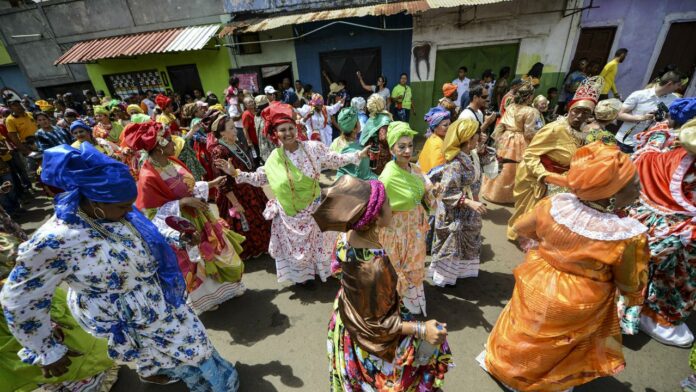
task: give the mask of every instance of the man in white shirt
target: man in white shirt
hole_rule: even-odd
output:
[[[677,73],[673,71],[669,71],[662,76],[659,83],[655,87],[636,91],[630,94],[624,102],[618,116],[618,120],[624,121],[616,136],[619,145],[624,152],[631,152],[636,143],[635,136],[645,130],[652,124],[658,109],[658,104],[662,103],[668,107],[678,97],[674,92],[678,90],[682,84],[681,76]]]
[[[333,105],[325,106],[323,98],[320,94],[314,94],[309,104],[295,110],[302,118],[302,123],[305,125],[307,136],[310,140],[319,140],[327,146],[330,146],[333,140],[332,134],[331,117],[340,111],[343,106],[344,102],[341,98],[337,98],[337,102]]]
[[[489,103],[489,93],[485,86],[478,81],[475,81],[471,83],[468,93],[469,95],[469,104],[466,108],[462,109],[458,119],[467,119],[476,121],[479,125],[482,134],[488,135],[487,131],[490,126],[495,123],[496,115],[492,114],[488,116],[484,116],[484,113],[488,107]]]
[[[451,82],[457,86],[458,97],[463,97],[466,93],[467,97],[470,86],[470,79],[466,77],[468,70],[466,66],[461,66],[458,71],[458,77]],[[460,108],[460,100],[459,99],[454,103]]]

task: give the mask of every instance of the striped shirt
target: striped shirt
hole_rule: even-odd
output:
[[[57,126],[53,125],[51,131],[47,131],[43,129],[38,130],[35,135],[37,148],[41,151],[63,144],[67,144],[69,145],[73,142],[73,138],[68,131]]]

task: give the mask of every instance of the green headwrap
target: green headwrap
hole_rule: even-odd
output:
[[[386,113],[379,113],[374,117],[370,117],[365,124],[362,130],[360,137],[360,144],[364,146],[368,143],[367,142],[375,136],[380,128],[389,124],[392,120],[390,116]]]
[[[109,112],[106,107],[99,105],[95,105],[94,107],[93,105],[93,110],[94,114],[98,114],[107,115],[109,114]]]
[[[409,123],[399,121],[395,121],[390,123],[388,128],[387,135],[387,141],[390,148],[402,137],[407,136],[412,137],[418,133],[411,129]]]
[[[341,110],[338,116],[338,124],[343,134],[351,134],[354,130],[356,126],[358,119],[358,113],[356,109],[352,107],[348,107]]]
[[[132,115],[131,116],[131,122],[136,123],[143,123],[148,121],[151,119],[148,115],[141,113],[136,113]]]

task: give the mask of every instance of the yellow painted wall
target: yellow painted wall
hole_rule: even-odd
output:
[[[108,91],[103,75],[131,72],[153,69],[166,72],[166,67],[178,65],[195,64],[201,80],[202,86],[205,91],[212,91],[220,97],[224,89],[228,86],[230,63],[229,57],[225,48],[207,49],[196,51],[144,55],[131,59],[111,59],[101,60],[94,64],[86,64],[87,72],[95,90],[101,90]],[[168,87],[171,87],[171,80],[168,80]]]
[[[13,64],[14,62],[11,58],[5,47],[3,42],[1,40],[0,42],[0,65]]]

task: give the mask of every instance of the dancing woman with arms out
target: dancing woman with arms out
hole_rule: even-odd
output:
[[[387,254],[378,239],[378,229],[390,225],[391,210],[384,187],[378,180],[364,181],[345,175],[325,192],[325,197],[314,216],[322,231],[341,231],[336,246],[336,256],[340,264],[341,285],[329,326],[327,346],[330,365],[330,391],[402,391],[407,392],[439,390],[443,386],[445,374],[451,365],[452,357],[446,340],[447,332],[446,325],[435,320],[415,323],[411,314],[403,307],[396,289],[398,279]]]
[[[259,187],[269,184],[276,198],[270,200],[264,212],[264,217],[272,221],[269,253],[276,261],[278,282],[289,281],[298,284],[314,280],[317,274],[323,282],[330,274],[331,250],[336,237],[335,233],[322,233],[311,215],[318,207],[320,194],[319,179],[322,169],[337,169],[348,164],[358,164],[360,159],[367,156],[367,147],[359,152],[344,154],[335,153],[322,143],[317,141],[297,141],[297,127],[292,109],[288,104],[273,103],[261,113],[265,122],[264,135],[280,145],[270,155],[266,163],[255,172],[245,172],[238,169],[228,161],[216,161],[216,166],[235,179],[238,184],[246,183]]]
[[[132,206],[137,196],[137,187],[127,167],[95,150],[89,143],[83,143],[79,151],[64,145],[44,151],[42,182],[65,191],[55,198],[56,214],[35,232],[31,239],[20,247],[17,263],[4,286],[0,298],[10,331],[24,347],[19,355],[55,376],[63,374],[70,365],[69,350],[52,336],[49,309],[55,289],[64,282],[69,286],[68,303],[71,312],[82,328],[93,336],[107,339],[109,356],[114,360],[132,363],[141,377],[153,382],[166,383],[177,380],[184,381],[192,392],[210,392],[236,391],[238,387],[237,373],[232,364],[221,358],[212,345],[201,322],[185,301],[185,286],[172,249],[153,224]]]
[[[196,181],[186,165],[174,157],[174,144],[168,131],[164,130],[161,124],[151,121],[127,127],[125,139],[131,149],[147,151],[148,157],[141,168],[138,183],[138,195],[136,205],[155,225],[176,250],[180,268],[184,276],[189,294],[188,301],[192,308],[199,313],[209,310],[232,298],[243,294],[245,287],[241,281],[244,266],[238,254],[242,252],[241,243],[245,238],[229,229],[225,222],[213,214],[205,201],[211,188],[218,188],[225,178],[219,177],[212,181]],[[200,243],[188,246],[180,241],[182,233],[171,227],[166,221],[171,216],[187,219],[195,225],[196,237],[200,239]]]
[[[616,304],[617,292],[621,293],[628,307],[641,304],[647,277],[648,254],[646,227],[634,219],[620,217],[621,211],[637,200],[640,186],[635,167],[628,156],[620,152],[617,147],[595,142],[578,150],[572,160],[565,184],[573,193],[560,193],[545,199],[514,223],[513,229],[521,235],[539,241],[538,248],[530,249],[524,262],[514,270],[515,286],[511,299],[501,314],[488,339],[486,353],[477,359],[497,379],[509,387],[521,391],[569,391],[596,378],[615,375],[626,367],[622,352],[622,339]]]

